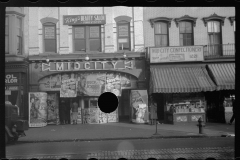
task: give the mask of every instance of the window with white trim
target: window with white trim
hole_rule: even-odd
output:
[[[169,45],[168,40],[168,23],[162,22],[156,22],[154,25],[155,41],[155,46],[158,47],[163,46],[167,46]]]
[[[189,46],[194,45],[193,42],[193,26],[191,22],[184,21],[180,21],[182,22],[179,22],[180,38],[180,46]]]
[[[18,55],[22,55],[22,48],[23,42],[22,44],[23,40],[23,36],[22,25],[22,18],[18,17],[17,17],[16,21],[17,20],[16,26],[17,28],[17,53]]]
[[[56,24],[49,22],[43,24],[43,39],[44,43],[43,44],[44,52],[52,53],[56,53],[57,51],[56,33]]]
[[[126,50],[130,51],[131,50],[130,35],[130,23],[126,21],[118,21],[117,24],[118,45],[118,50]]]
[[[219,21],[209,21],[208,23],[207,21],[208,37],[208,41],[210,49],[211,54],[215,55],[219,55],[223,54],[221,52],[221,24]]]

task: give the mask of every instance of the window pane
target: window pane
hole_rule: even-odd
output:
[[[20,36],[17,36],[17,54],[21,54],[22,53],[21,49],[22,41]]]
[[[208,25],[208,32],[216,32],[214,33],[219,32],[220,32],[220,22],[216,21],[211,21],[207,23]]]
[[[167,23],[161,22],[159,22],[155,24],[155,33],[158,34],[167,34]]]
[[[128,25],[119,25],[118,28],[118,33],[119,37],[127,37],[129,34]]]
[[[167,37],[167,35],[161,35],[161,46],[168,46]]]
[[[192,23],[188,22],[186,22],[186,33],[192,33]]]
[[[160,43],[160,35],[155,35],[155,45],[157,46],[161,46]]]
[[[163,34],[167,34],[167,23],[161,23],[161,33]]]
[[[44,38],[47,39],[55,39],[55,27],[53,26],[46,26],[48,27],[44,27]]]
[[[86,51],[86,44],[85,39],[80,39],[82,40],[78,39],[76,40],[74,40],[75,51]]]
[[[56,52],[56,41],[51,39],[45,39],[45,52]]]
[[[99,51],[100,53],[101,49],[101,46],[100,39],[90,39],[89,44],[90,42],[90,51]]]
[[[9,40],[8,36],[5,36],[5,53],[9,53],[9,47],[8,46]]]
[[[183,40],[184,39],[180,38],[180,46],[183,46]]]
[[[99,30],[99,26],[93,26],[95,27],[90,27],[90,38],[99,38],[100,37]]]
[[[75,27],[74,30],[74,35],[75,39],[80,39],[85,38],[85,33],[84,29],[86,28],[82,27]]]
[[[156,23],[155,26],[155,32],[156,34],[160,34],[161,32],[161,27],[160,23]]]
[[[130,50],[130,48],[129,43],[119,43],[119,50]]]

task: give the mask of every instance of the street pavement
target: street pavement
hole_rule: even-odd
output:
[[[206,125],[203,129],[203,134],[199,134],[199,128],[194,124],[179,124],[175,125],[167,124],[157,124],[157,131],[158,135],[153,135],[156,131],[156,125],[143,124],[123,123],[108,123],[106,124],[95,124],[61,125],[48,125],[44,127],[38,128],[29,128],[29,130],[25,131],[26,135],[27,136],[19,138],[19,143],[44,142],[51,142],[74,141],[86,141],[107,140],[130,139],[137,139],[160,138],[170,138],[201,137],[213,137],[230,136],[234,136],[235,131],[235,125],[231,125],[219,123],[206,123]]]

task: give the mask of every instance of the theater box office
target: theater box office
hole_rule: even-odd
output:
[[[158,119],[163,122],[172,124],[183,123],[197,123],[198,119],[201,117],[204,122],[206,121],[206,102],[204,92],[210,92],[216,90],[216,86],[208,74],[206,67],[206,64],[203,63],[204,60],[203,55],[203,46],[179,46],[177,47],[170,47],[154,48],[150,48],[149,52],[150,58],[150,86],[149,90],[151,95],[158,105]]]
[[[47,113],[47,124],[59,124],[59,112],[61,109],[60,104],[63,99],[70,107],[74,99],[77,100],[79,106],[78,121],[79,124],[86,123],[103,123],[125,121],[131,121],[130,100],[131,89],[146,89],[145,80],[145,68],[144,53],[128,53],[128,58],[123,58],[122,54],[110,54],[114,57],[99,58],[102,54],[97,54],[98,58],[94,57],[95,55],[88,54],[90,60],[86,61],[83,56],[82,60],[79,55],[72,55],[68,56],[64,55],[54,56],[47,56],[51,60],[47,63],[42,56],[31,56],[29,59],[31,63],[29,66],[30,74],[30,93],[34,98],[33,94],[42,93],[47,93],[46,107]],[[112,92],[119,98],[119,106],[114,112],[107,114],[101,112],[97,104],[98,97],[105,92]],[[106,57],[106,54],[102,55]]]

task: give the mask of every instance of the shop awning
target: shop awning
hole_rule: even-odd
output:
[[[217,86],[217,90],[226,90],[235,89],[235,63],[225,63],[223,64],[209,64],[208,67],[213,77],[213,80],[216,82]]]
[[[168,66],[170,67],[164,66],[151,66],[150,71],[151,69],[150,86],[150,93],[181,93],[192,92],[211,91],[216,90],[216,86],[215,85],[209,76],[205,66],[203,65],[199,66],[197,65],[195,65],[190,66]]]

